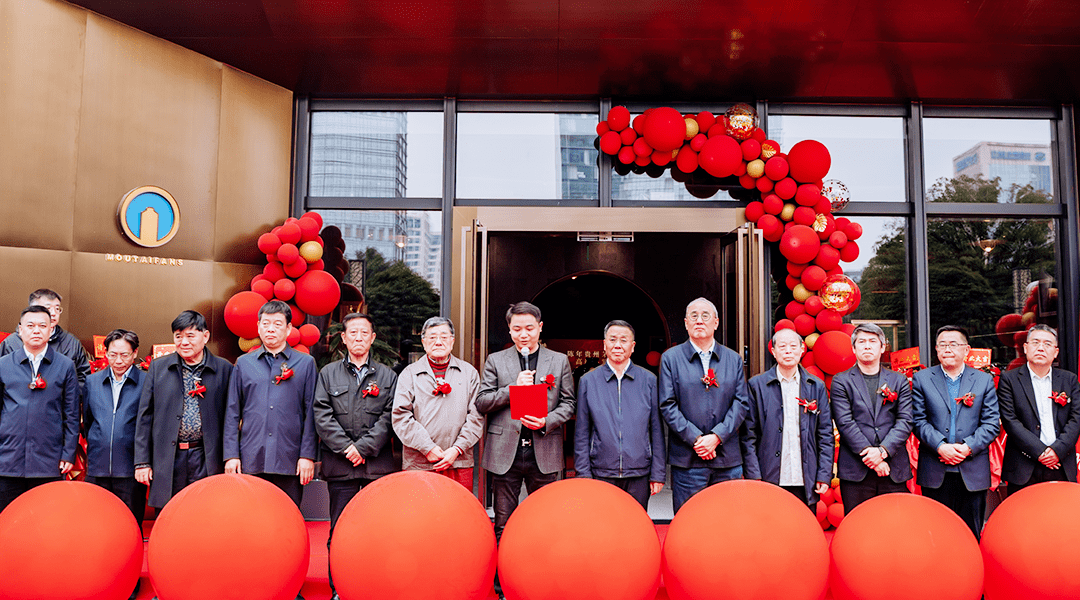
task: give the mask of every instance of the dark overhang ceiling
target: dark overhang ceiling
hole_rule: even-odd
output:
[[[974,103],[1073,103],[1080,93],[1080,2],[1073,0],[743,0],[708,2],[701,0],[333,0],[75,0],[75,4],[193,50],[304,95],[330,97],[592,98],[610,96],[620,100],[815,100],[864,102],[908,100]]]

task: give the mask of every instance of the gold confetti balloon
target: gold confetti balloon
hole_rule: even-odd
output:
[[[833,213],[843,210],[847,205],[850,200],[850,193],[846,185],[837,179],[830,179],[823,182],[823,186],[821,194],[829,200]]]
[[[738,103],[729,108],[725,113],[726,119],[726,133],[737,140],[743,141],[751,137],[758,124],[758,115],[755,109],[746,103]]]

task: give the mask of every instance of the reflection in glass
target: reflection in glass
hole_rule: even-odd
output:
[[[951,179],[967,179],[987,182],[998,187],[995,195],[985,193],[959,201],[999,203],[1022,203],[1032,192],[1049,199],[1053,197],[1053,156],[1051,150],[1051,122],[1046,120],[929,118],[924,120],[925,169],[929,201],[956,201],[940,193],[940,188]]]
[[[850,218],[862,226],[864,233],[857,241],[860,246],[860,256],[855,262],[842,264],[845,274],[858,284],[861,292],[861,303],[851,316],[852,322],[871,322],[881,326],[886,333],[891,351],[908,347],[907,330],[907,310],[908,306],[906,220],[898,217],[859,217]]]
[[[783,152],[787,152],[799,141],[813,139],[823,143],[829,150],[832,162],[826,179],[838,179],[850,189],[851,201],[906,201],[904,138],[904,122],[900,117],[803,116],[795,115],[770,115],[768,122],[768,136],[778,142]]]
[[[612,199],[617,200],[660,201],[692,201],[705,199],[725,201],[734,200],[725,189],[716,190],[716,186],[700,186],[700,196],[696,196],[689,191],[686,184],[671,178],[671,167],[655,178],[646,173],[637,173],[631,172],[626,175],[621,175],[613,170],[612,175]]]
[[[457,178],[457,196],[461,198],[493,199],[598,199],[598,151],[594,146],[598,116],[594,114],[537,113],[460,113],[458,117]]]
[[[363,197],[386,198],[417,197],[440,197],[442,193],[442,114],[429,112],[327,112],[312,112],[309,182],[309,195],[317,197]]]

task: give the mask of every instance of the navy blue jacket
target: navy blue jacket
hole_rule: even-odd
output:
[[[299,458],[316,460],[318,439],[315,432],[313,404],[318,371],[314,360],[310,355],[286,347],[271,367],[262,350],[243,355],[237,361],[231,377],[226,407],[223,441],[223,456],[226,461],[235,458],[241,459],[241,472],[249,474],[265,473],[272,474],[295,475]],[[292,377],[276,385],[272,380],[280,374],[283,363],[295,372]]]
[[[689,341],[669,349],[662,355],[659,382],[660,410],[670,429],[668,459],[673,466],[685,468],[693,467],[728,468],[743,464],[739,438],[739,429],[749,409],[749,398],[742,359],[733,351],[714,342],[713,355],[710,361],[718,386],[706,387],[703,381],[703,369],[696,348]],[[693,445],[698,437],[708,433],[716,433],[721,441],[716,458],[705,462],[694,452]]]
[[[860,368],[856,365],[849,369],[833,376],[831,388],[832,415],[840,435],[839,457],[837,463],[838,477],[843,480],[859,482],[872,472],[862,461],[860,453],[864,448],[883,446],[888,454],[886,461],[890,468],[890,479],[899,484],[912,478],[910,460],[905,446],[913,428],[913,408],[911,388],[906,376],[881,366],[879,385],[886,385],[899,396],[894,402],[885,403],[883,396],[878,393],[868,396]],[[873,404],[879,404],[875,418]]]
[[[0,414],[0,476],[25,478],[60,477],[59,462],[74,462],[79,435],[79,384],[74,363],[49,345],[40,365],[39,373],[46,383],[46,388],[30,390],[29,386],[33,377],[29,360],[22,348],[0,358],[0,394],[3,404]]]
[[[748,385],[751,396],[751,407],[743,426],[745,477],[779,484],[780,478],[784,417],[781,385],[775,367],[750,379]],[[817,502],[818,496],[814,490],[815,482],[828,483],[832,481],[835,445],[830,403],[824,383],[799,366],[799,398],[817,401],[817,413],[799,408],[800,442],[803,480],[807,499],[811,503]]]
[[[129,369],[121,389],[117,409],[113,411],[112,370],[107,367],[90,375],[87,379],[87,386],[83,404],[83,428],[87,441],[87,474],[96,477],[134,477],[135,434],[139,406],[145,374],[134,366]]]
[[[666,461],[663,430],[659,413],[656,376],[637,365],[629,364],[621,382],[606,362],[582,377],[578,386],[577,420],[575,432],[575,467],[580,477],[623,478],[649,476],[649,481],[664,483],[666,475]]]
[[[920,443],[916,484],[931,488],[941,487],[947,466],[939,460],[938,447],[949,440],[953,412],[956,413],[956,430],[952,432],[954,443],[966,443],[973,453],[957,466],[967,489],[971,491],[987,490],[991,485],[989,447],[1000,431],[999,410],[995,386],[991,375],[974,368],[965,366],[959,381],[959,396],[972,392],[974,399],[971,407],[959,403],[947,393],[947,383],[941,365],[917,372],[913,378],[913,402],[914,432]]]

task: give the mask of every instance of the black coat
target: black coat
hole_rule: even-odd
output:
[[[373,479],[401,469],[395,463],[391,448],[391,413],[398,376],[391,369],[373,361],[368,361],[374,370],[369,370],[363,381],[358,383],[356,377],[348,372],[345,359],[330,363],[321,370],[317,379],[314,403],[315,428],[320,439],[321,473],[322,479]],[[355,468],[344,455],[344,451],[351,443],[366,461]],[[362,393],[374,383],[378,388],[378,395]]]
[[[1002,467],[1002,480],[1021,485],[1028,483],[1040,455],[1048,446],[1040,440],[1041,429],[1028,367],[1026,364],[1018,368],[1001,374],[998,386],[998,397],[1002,422],[1007,435]],[[1080,432],[1080,387],[1076,374],[1053,367],[1051,375],[1052,392],[1065,392],[1069,398],[1069,402],[1063,406],[1056,403],[1051,403],[1056,439],[1049,447],[1056,453],[1068,481],[1077,482],[1076,452],[1075,448]]]
[[[183,408],[184,389],[179,355],[170,354],[152,362],[144,380],[136,428],[135,464],[150,464],[153,470],[148,503],[154,507],[162,507],[176,493],[172,489],[173,469]],[[200,401],[203,441],[207,472],[212,475],[225,472],[222,455],[222,434],[227,396],[233,365],[226,360],[216,356],[205,349],[206,359],[201,382],[207,389]]]

